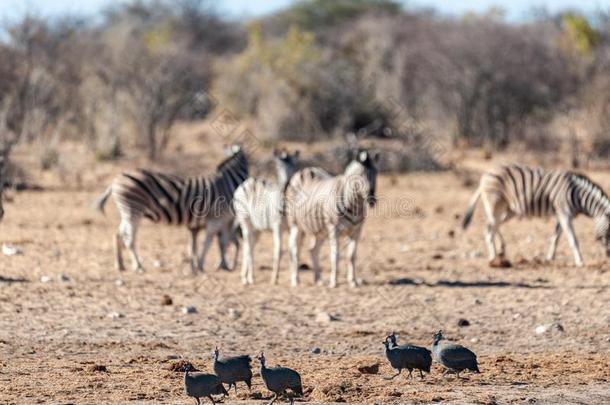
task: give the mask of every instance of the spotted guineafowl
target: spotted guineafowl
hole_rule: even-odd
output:
[[[200,397],[208,397],[214,405],[216,403],[211,395],[219,395],[221,394],[228,395],[228,393],[217,376],[212,374],[198,373],[190,373],[192,366],[188,363],[185,367],[184,382],[185,392],[187,395],[195,398],[197,405],[200,405]]]
[[[431,353],[427,348],[411,345],[406,345],[398,346],[397,343],[395,334],[393,332],[391,335],[387,336],[384,342],[386,356],[392,367],[398,370],[398,373],[387,379],[392,379],[401,374],[402,369],[407,369],[409,372],[409,378],[412,378],[412,370],[415,369],[419,370],[421,379],[423,379],[423,371],[428,372],[429,374],[432,361]]]
[[[247,355],[238,356],[219,359],[219,351],[217,346],[214,351],[214,361],[213,368],[215,373],[220,379],[222,383],[229,384],[229,391],[232,385],[237,393],[236,383],[241,381],[245,382],[249,389],[251,388],[252,373],[251,366],[251,357]]]
[[[442,331],[440,331],[434,335],[432,347],[432,355],[435,361],[442,365],[446,369],[444,374],[450,371],[455,373],[459,379],[459,372],[467,369],[476,373],[480,373],[478,367],[476,355],[470,350],[460,345],[448,343],[439,343],[443,338]]]
[[[279,395],[287,395],[287,390],[290,389],[295,394],[302,396],[303,394],[302,382],[299,373],[289,368],[283,367],[278,367],[270,368],[266,367],[264,354],[261,352],[257,358],[260,363],[260,368],[261,376],[267,388],[275,394],[268,405],[273,404]],[[291,395],[289,398],[291,404],[295,403]]]

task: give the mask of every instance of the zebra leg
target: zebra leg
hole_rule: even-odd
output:
[[[347,281],[351,287],[357,287],[358,285],[355,273],[357,247],[360,236],[360,229],[349,238],[347,248],[348,268]]]
[[[279,223],[273,226],[273,243],[274,241],[273,268],[271,282],[273,284],[277,284],[279,275],[279,268],[281,257],[282,252],[281,251],[282,246],[281,231],[281,224]]]
[[[547,260],[550,261],[554,260],[557,246],[559,240],[562,233],[562,227],[560,222],[557,222],[557,223],[555,227],[555,231],[551,239],[550,247],[547,256]]]
[[[136,272],[142,272],[145,270],[142,266],[136,250],[136,242],[137,230],[139,222],[139,219],[132,219],[131,220],[127,219],[122,220],[119,226],[119,231],[121,235],[123,242],[129,251],[131,255],[132,259],[133,267]]]
[[[253,230],[248,223],[247,225],[242,225],[242,229],[244,244],[244,248],[242,266],[242,284],[254,284],[253,267],[253,257],[254,239]]]
[[[488,223],[486,227],[485,238],[486,243],[489,255],[489,261],[492,261],[496,259],[495,238],[495,224]]]
[[[218,265],[218,269],[228,271],[229,269],[226,260],[226,250],[228,243],[228,234],[227,227],[223,226],[218,234],[217,233],[218,239],[218,243],[220,255],[220,261]]]
[[[291,286],[294,287],[298,286],[299,280],[298,270],[299,264],[299,254],[301,241],[301,237],[300,232],[297,226],[293,226],[290,228],[289,241],[289,245],[291,260],[290,264],[291,270]]]
[[[314,274],[314,280],[315,284],[319,283],[321,278],[321,274],[319,262],[319,255],[320,249],[322,245],[322,238],[318,237],[319,236],[314,236],[315,240],[313,245],[310,250],[310,253],[312,261],[312,266]]]
[[[198,260],[197,247],[197,241],[199,230],[200,229],[192,228],[194,229],[190,229],[191,235],[190,245],[189,250],[189,254],[191,265],[191,269],[193,273],[197,271]]]
[[[566,233],[567,238],[574,255],[576,267],[583,267],[583,262],[579,247],[578,242],[575,236],[572,224],[572,220],[569,216],[565,215],[559,215],[559,219],[561,226]]]
[[[117,232],[114,237],[115,260],[115,266],[118,271],[125,271],[125,268],[122,256],[122,250],[123,246],[122,237],[119,230]]]
[[[219,233],[223,224],[220,220],[210,220],[207,225],[206,234],[205,239],[203,245],[203,250],[200,258],[199,259],[198,267],[199,271],[204,271],[204,266],[206,257],[214,237]]]
[[[335,226],[329,226],[328,231],[328,235],[330,243],[331,272],[330,285],[329,283],[330,288],[335,288],[337,285],[337,274],[339,258],[337,232]]]

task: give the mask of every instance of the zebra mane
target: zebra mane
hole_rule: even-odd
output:
[[[227,168],[229,166],[233,166],[240,160],[245,157],[244,156],[243,151],[240,150],[240,151],[233,155],[227,158],[217,165],[216,170],[218,172],[222,171],[222,170]]]
[[[599,208],[603,208],[603,213],[605,214],[610,213],[610,199],[604,191],[602,187],[583,174],[572,172],[572,179],[578,187],[584,190],[593,197],[593,201],[589,202],[587,207],[581,207],[589,211],[592,207],[596,212],[588,212],[586,213],[592,216],[600,215]]]

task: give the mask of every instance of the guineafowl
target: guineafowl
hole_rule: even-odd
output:
[[[392,379],[399,375],[403,369],[409,370],[409,378],[412,378],[412,370],[415,369],[419,370],[421,379],[423,379],[423,371],[430,372],[430,369],[432,361],[431,353],[427,348],[411,345],[406,345],[398,346],[397,343],[395,334],[393,333],[387,337],[383,343],[385,347],[385,353],[392,367],[398,370],[398,373],[387,379]]]
[[[219,359],[219,351],[217,346],[214,351],[214,362],[213,366],[215,374],[220,378],[221,382],[229,384],[229,391],[232,385],[237,393],[236,382],[244,381],[250,390],[251,387],[252,374],[251,365],[251,357],[247,355]]]
[[[466,369],[476,373],[480,373],[478,367],[476,355],[470,350],[460,345],[447,343],[439,343],[443,338],[442,331],[440,331],[434,335],[432,347],[432,355],[435,361],[445,367],[445,372],[450,371],[455,373],[459,379],[459,373]]]
[[[268,405],[273,404],[280,394],[287,395],[286,390],[290,389],[292,392],[301,396],[303,395],[303,391],[301,379],[299,373],[289,368],[281,367],[268,368],[266,367],[264,354],[261,352],[257,358],[260,363],[261,376],[267,388],[275,394]],[[288,398],[292,405],[294,401],[292,396]]]
[[[200,405],[200,397],[208,397],[214,405],[215,402],[212,396],[221,394],[228,395],[228,393],[217,376],[212,374],[198,373],[190,373],[192,366],[188,363],[185,367],[184,382],[185,392],[187,395],[195,398],[197,405]]]

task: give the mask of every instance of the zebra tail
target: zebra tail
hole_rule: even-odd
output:
[[[478,201],[481,195],[481,188],[479,187],[476,191],[474,195],[471,197],[468,208],[464,216],[462,223],[462,227],[463,229],[467,229],[470,224]]]
[[[97,199],[95,201],[93,204],[93,208],[105,215],[104,207],[106,202],[111,194],[112,190],[112,186],[109,186],[103,194]]]

